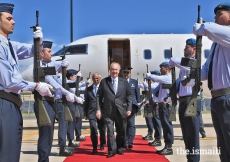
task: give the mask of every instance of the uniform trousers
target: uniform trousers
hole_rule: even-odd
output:
[[[189,102],[181,102],[179,105],[179,118],[182,132],[183,138],[185,144],[185,148],[188,152],[188,154],[186,155],[189,162],[199,162],[200,160],[200,156],[199,149],[200,151],[199,136],[199,121],[200,123],[199,115],[200,111],[198,107],[198,110],[197,115],[194,117],[188,117],[190,116],[185,117],[185,114],[184,116],[188,103]]]
[[[70,141],[74,140],[74,130],[76,121],[75,114],[75,107],[74,103],[70,102],[68,102],[68,106],[70,110],[71,116],[72,114],[73,121],[68,121],[67,135],[67,139]]]
[[[164,139],[165,144],[173,144],[174,142],[174,134],[173,129],[172,122],[171,122],[168,120],[169,116],[169,110],[167,106],[166,105],[166,104],[159,106],[159,115],[161,123],[163,129],[163,133]]]
[[[80,116],[81,117],[75,117],[75,133],[76,137],[80,137],[81,136],[82,122],[83,113],[83,109],[81,105],[78,105]]]
[[[162,136],[162,127],[160,119],[159,114],[156,114],[156,105],[154,105],[152,111],[153,109],[153,118],[150,119],[152,119],[152,123],[155,130],[154,134],[154,138],[160,140]]]
[[[211,100],[211,113],[213,124],[217,137],[217,146],[220,151],[220,155],[221,162],[229,162],[230,160],[230,94],[226,95],[217,97],[213,97]]]
[[[125,144],[133,144],[134,139],[136,132],[135,121],[135,117],[138,107],[136,105],[132,105],[132,111],[130,116],[128,117],[127,118],[127,122],[126,135]]]
[[[20,158],[20,154],[21,148],[22,138],[23,122],[21,113],[20,108],[11,102],[7,100],[0,98],[0,148],[0,162],[19,162]]]
[[[54,129],[55,113],[54,102],[48,101],[43,101],[43,103],[44,105],[51,122],[51,125],[38,127],[39,131],[39,136],[37,149],[38,153],[38,162],[49,162],[49,156],[51,151],[53,139]],[[36,102],[34,104],[34,110],[38,123],[38,115],[39,117],[38,110],[38,106]]]
[[[65,147],[66,145],[66,139],[67,133],[68,123],[69,122],[65,121],[64,115],[65,117],[64,106],[62,102],[58,102],[57,101],[56,106],[58,117],[58,143],[59,147]]]

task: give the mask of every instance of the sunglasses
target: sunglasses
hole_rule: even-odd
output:
[[[127,71],[123,71],[123,73],[130,73]]]

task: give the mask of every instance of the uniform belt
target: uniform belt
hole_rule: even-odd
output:
[[[185,102],[189,102],[191,98],[191,96],[182,96],[184,97],[179,97],[179,103]]]
[[[167,104],[165,102],[162,102],[158,103],[158,106],[165,106]]]
[[[44,96],[41,98],[46,101],[49,101],[54,102],[54,97]]]
[[[215,90],[211,91],[212,98],[213,97],[217,97],[226,95],[230,94],[230,88],[225,88],[223,89]]]
[[[59,103],[62,103],[62,99],[56,99],[55,101]]]
[[[0,90],[0,98],[5,99],[12,102],[20,108],[22,104],[22,100],[20,99],[19,95],[12,93],[8,93],[3,90]]]

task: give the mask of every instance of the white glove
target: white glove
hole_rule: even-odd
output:
[[[87,81],[88,85],[91,81],[89,78]]]
[[[50,89],[52,89],[54,88],[50,85],[46,83],[40,82],[36,88],[35,90],[38,91],[41,96],[46,96],[53,97],[52,93],[51,93]]]
[[[83,104],[84,100],[80,97],[74,96],[76,97],[74,97],[77,103],[82,104]]]
[[[61,66],[64,67],[68,67],[69,65],[69,61],[67,59],[63,59],[65,60],[62,60]]]
[[[139,88],[143,89],[144,88],[143,84],[139,83],[138,85],[138,89]]]
[[[79,71],[76,76],[82,77],[80,76],[82,76],[81,71]]]
[[[71,93],[70,93],[67,95],[66,96],[67,101],[72,102],[76,101],[75,100],[74,96],[75,98],[75,94]]]
[[[193,27],[193,32],[195,35],[199,35],[199,30],[198,32],[199,28],[200,30],[201,24],[197,23],[195,23]]]
[[[34,39],[35,38],[39,38],[42,39],[43,37],[42,28],[38,26],[37,28],[36,26],[36,30],[33,34]]]
[[[146,77],[147,79],[151,79],[151,73],[147,72],[149,73],[146,73]]]
[[[190,81],[184,86],[187,87],[193,87],[195,84],[195,79],[190,79]],[[186,76],[184,76],[183,79],[184,80],[188,77]]]

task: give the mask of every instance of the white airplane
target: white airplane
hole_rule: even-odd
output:
[[[115,35],[112,34],[108,35],[98,35],[82,38],[71,43],[66,46],[66,57],[70,62],[69,69],[79,69],[79,64],[81,64],[80,70],[85,78],[88,77],[89,72],[93,73],[95,72],[99,72],[103,78],[108,76],[110,63],[115,62],[119,62],[121,66],[130,66],[133,68],[131,72],[132,78],[137,79],[141,84],[143,80],[143,75],[148,71],[146,66],[148,63],[148,70],[155,70],[159,69],[159,64],[164,61],[168,61],[170,57],[171,52],[170,48],[172,48],[172,52],[173,56],[180,57],[184,57],[184,51],[185,43],[188,38],[195,38],[194,34],[133,34]],[[211,46],[212,42],[204,36],[202,39],[202,66],[209,54],[209,50]],[[32,73],[33,69],[33,65],[29,66],[25,64],[25,59],[21,64],[28,67],[27,69],[22,72],[23,79],[33,81]],[[203,82],[204,92],[204,97],[211,97],[210,92],[207,87],[207,81]],[[63,49],[61,49],[53,54],[52,60],[56,60],[61,58],[59,56],[63,54]],[[179,70],[180,69],[176,68],[176,74],[178,78]],[[123,74],[120,72],[121,76]]]

